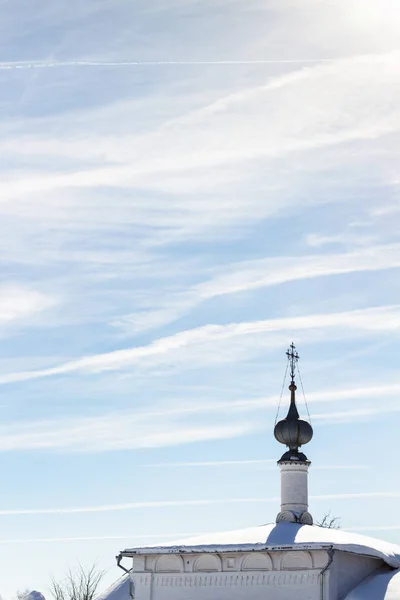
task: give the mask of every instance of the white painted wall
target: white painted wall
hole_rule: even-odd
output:
[[[275,600],[287,600],[295,598],[299,600],[319,600],[318,574],[305,571],[300,571],[296,573],[284,572],[265,573],[255,572],[228,574],[201,574],[165,576],[157,575],[153,583],[153,600],[264,600],[269,597]],[[142,600],[138,595],[136,600]]]
[[[383,561],[369,557],[361,556],[343,552],[335,552],[334,559],[330,570],[331,574],[330,580],[331,596],[334,600],[342,600],[348,593],[351,590],[370,574],[374,572],[379,568],[384,566]]]
[[[277,550],[268,552],[253,552],[189,554],[140,555],[133,557],[133,569],[132,576],[135,583],[136,600],[264,600],[268,598],[275,600],[321,600],[320,572],[328,562],[328,553],[324,550],[291,550],[287,551]],[[335,551],[333,561],[325,575],[324,600],[342,600],[349,590],[353,588],[368,575],[384,564],[381,560]]]
[[[328,554],[321,549],[313,552],[303,551],[294,551],[218,553],[179,555],[175,554],[163,555],[135,556],[133,560],[133,578],[135,582],[136,600],[261,600],[270,597],[276,600],[288,600],[294,597],[298,600],[320,600],[319,573],[328,560]]]

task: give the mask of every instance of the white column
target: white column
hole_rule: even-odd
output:
[[[277,518],[277,522],[283,521],[307,524],[312,524],[312,517],[308,511],[308,469],[310,462],[288,461],[279,462],[281,474],[281,511]]]

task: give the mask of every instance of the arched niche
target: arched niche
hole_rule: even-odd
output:
[[[272,570],[273,568],[271,559],[268,554],[255,552],[244,557],[241,566],[241,571],[251,571]]]
[[[198,557],[195,561],[193,567],[194,571],[201,572],[214,572],[222,570],[221,560],[218,556],[211,554],[205,554]]]
[[[310,553],[305,551],[289,551],[282,556],[281,563],[281,570],[305,570],[313,568],[312,558]]]
[[[183,563],[181,557],[176,555],[163,555],[157,559],[155,571],[158,572],[183,572]]]

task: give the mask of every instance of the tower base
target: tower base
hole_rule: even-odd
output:
[[[303,513],[298,513],[290,511],[283,511],[278,514],[276,519],[276,523],[286,522],[291,523],[310,525],[313,525],[313,519],[311,514],[307,511],[301,512]]]

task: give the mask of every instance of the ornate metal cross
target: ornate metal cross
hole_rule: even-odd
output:
[[[293,342],[292,343],[286,353],[286,357],[287,356],[290,363],[290,373],[292,382],[294,382],[295,375],[296,365],[300,357]]]

